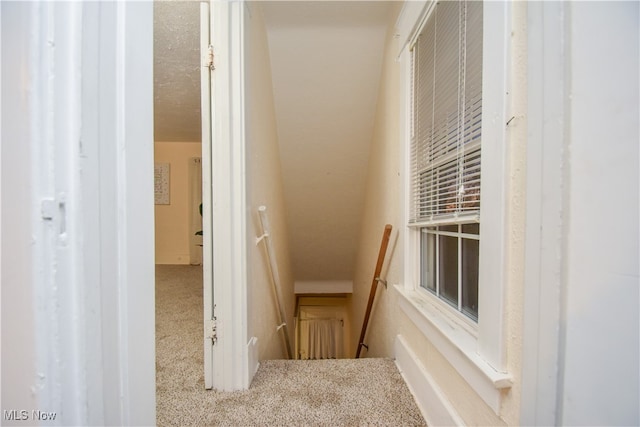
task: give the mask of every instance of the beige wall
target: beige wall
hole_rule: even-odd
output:
[[[356,263],[352,301],[352,336],[356,338],[360,336],[363,319],[385,224],[391,224],[393,228],[381,276],[388,280],[389,287],[386,291],[382,285],[378,287],[376,300],[368,328],[369,333],[365,340],[370,350],[363,349],[362,357],[391,357],[393,353],[393,343],[395,336],[398,313],[395,302],[396,297],[391,285],[402,283],[402,242],[398,232],[402,227],[402,201],[401,197],[402,183],[401,173],[402,157],[399,137],[400,73],[400,64],[394,60],[395,42],[390,29],[387,39],[377,107],[374,134],[370,149],[365,205],[361,222],[359,249]],[[396,3],[390,22],[390,28],[394,25],[396,15],[403,4]],[[357,343],[350,351],[355,356]]]
[[[271,229],[270,234],[279,271],[281,290],[285,303],[290,340],[293,349],[293,318],[295,303],[292,272],[290,263],[279,150],[271,78],[269,52],[261,8],[257,2],[248,3],[251,10],[246,22],[246,50],[245,79],[246,100],[247,188],[248,222],[247,226],[248,274],[248,336],[258,338],[258,360],[284,358],[286,354],[283,346],[282,333],[276,330],[278,320],[269,267],[264,241],[256,246],[256,237],[262,234],[257,209],[262,205],[266,206]]]
[[[510,180],[507,184],[508,200],[509,241],[507,247],[509,264],[506,281],[505,321],[508,337],[506,350],[508,371],[513,375],[514,385],[503,396],[501,413],[498,417],[405,314],[398,307],[398,294],[393,285],[403,283],[403,237],[405,226],[403,216],[402,144],[401,137],[401,64],[396,62],[397,44],[391,31],[388,36],[373,139],[371,149],[367,190],[356,269],[352,301],[353,319],[352,333],[355,338],[359,335],[383,228],[386,222],[394,227],[383,274],[389,284],[388,290],[380,286],[365,341],[369,347],[363,357],[394,357],[393,343],[398,334],[402,335],[467,425],[518,425],[520,412],[522,311],[522,300],[524,259],[524,195],[526,124],[523,111],[526,105],[526,3],[513,3],[513,69],[512,115],[520,118],[518,125],[513,127],[509,136],[512,149],[509,160]]]
[[[157,264],[189,264],[190,260],[189,253],[189,193],[188,160],[193,157],[201,157],[201,142],[156,142],[154,149],[155,163],[170,163],[170,205],[155,205],[155,260]]]

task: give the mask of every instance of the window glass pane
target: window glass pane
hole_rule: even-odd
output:
[[[440,296],[450,302],[457,307],[458,303],[458,239],[454,237],[444,236],[439,236],[439,286]]]
[[[479,223],[471,223],[469,224],[463,224],[462,227],[462,232],[468,234],[479,234]]]
[[[421,237],[421,286],[434,292],[436,291],[435,266],[436,253],[435,242],[435,235],[427,233],[423,231]]]
[[[482,2],[439,1],[426,21],[412,50],[411,75],[411,93],[412,99],[410,157],[411,183],[410,224],[450,224],[421,228],[420,243],[420,285],[438,296],[472,319],[478,320],[478,283],[479,223],[452,224],[455,220],[465,221],[480,210],[482,103]]]
[[[462,239],[462,309],[467,315],[477,321],[478,317],[478,276],[479,254],[479,241],[472,239]]]

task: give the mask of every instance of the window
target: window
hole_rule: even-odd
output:
[[[510,143],[526,136],[526,127],[517,128],[505,124],[522,111],[512,105],[526,90],[526,78],[514,70],[513,41],[522,42],[522,29],[526,27],[526,13],[514,14],[511,9],[524,7],[515,2],[427,2],[406,2],[396,27],[399,40],[398,53],[404,71],[403,116],[405,123],[405,204],[408,228],[405,240],[405,283],[396,287],[401,311],[495,413],[499,414],[505,389],[511,387],[512,377],[507,368],[505,299],[507,283],[506,268],[514,222],[522,221],[523,211],[514,210],[512,200],[524,196],[512,183],[523,178],[522,171],[514,168],[510,159],[524,160],[526,153],[520,145]]]
[[[410,226],[420,231],[420,286],[431,292],[474,321],[478,321],[478,288],[481,152],[482,96],[482,3],[474,1],[444,2],[438,3],[429,15],[411,48],[411,94],[412,104],[410,168],[411,177]]]
[[[479,250],[479,224],[472,223],[421,228],[421,285],[444,300],[452,306],[472,319],[477,321],[478,313],[478,272]]]

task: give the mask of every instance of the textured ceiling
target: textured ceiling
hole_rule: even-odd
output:
[[[199,1],[155,1],[154,6],[154,121],[155,141],[172,142],[193,142],[201,140],[200,109],[200,86],[199,51],[200,35]]]

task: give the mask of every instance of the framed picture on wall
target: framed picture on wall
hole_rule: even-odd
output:
[[[154,168],[154,189],[155,205],[170,205],[170,163],[155,163]]]

